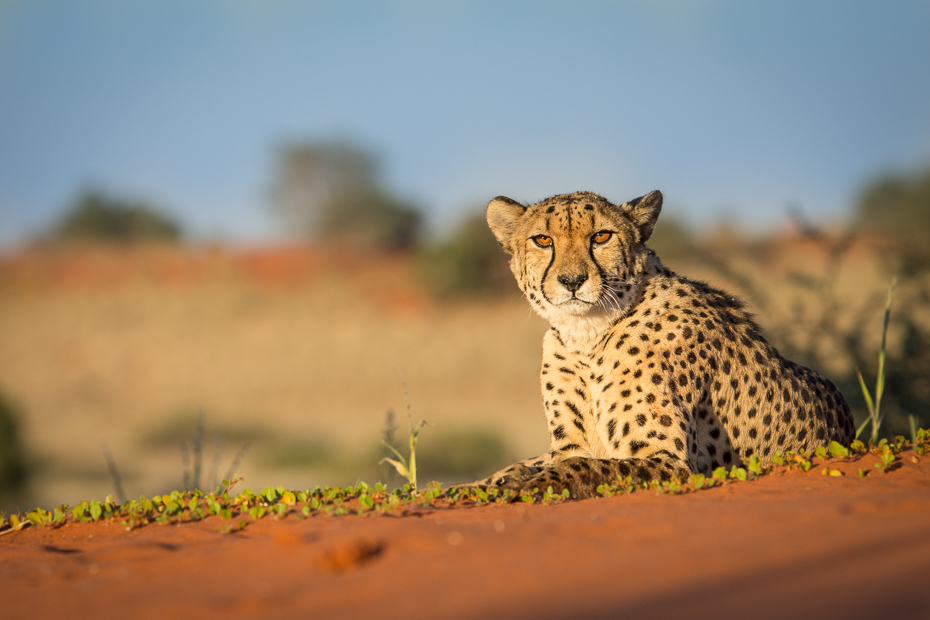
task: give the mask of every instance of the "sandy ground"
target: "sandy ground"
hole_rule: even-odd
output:
[[[666,617],[839,618],[928,618],[930,609],[930,457],[917,463],[907,454],[892,472],[857,478],[857,468],[873,469],[874,456],[839,465],[846,477],[823,476],[819,467],[682,495],[660,495],[652,491],[548,506],[519,504],[449,509],[410,509],[403,517],[365,516],[263,519],[234,534],[220,533],[221,519],[125,531],[118,523],[76,524],[54,529],[31,528],[0,537],[0,596],[4,617],[172,617],[459,618]]]

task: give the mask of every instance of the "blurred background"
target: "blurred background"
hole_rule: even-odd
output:
[[[889,335],[885,433],[909,434],[908,415],[930,425],[930,6],[922,1],[632,2],[328,1],[60,2],[0,1],[0,510],[49,507],[113,493],[117,499],[213,485],[237,471],[251,488],[398,482],[378,460],[388,453],[382,442],[405,445],[409,419],[431,422],[420,434],[421,480],[466,481],[548,448],[537,378],[543,324],[519,296],[502,254],[483,222],[483,206],[499,193],[527,202],[586,188],[618,202],[661,188],[667,199],[652,245],[672,268],[743,295],[782,354],[819,369],[839,385],[861,420],[866,416],[855,369],[874,383],[887,286],[899,276]]]

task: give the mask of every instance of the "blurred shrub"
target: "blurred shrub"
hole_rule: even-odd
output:
[[[917,247],[927,252],[930,238],[930,168],[921,173],[910,175],[887,175],[877,178],[866,186],[859,194],[854,213],[854,222],[857,229],[862,232],[879,231],[903,243]]]
[[[667,214],[660,217],[650,238],[647,242],[647,246],[655,251],[660,259],[677,258],[688,255],[694,251],[694,234],[683,220],[672,215]]]
[[[272,206],[290,230],[314,240],[334,241],[372,248],[392,250],[413,248],[417,243],[421,224],[421,214],[413,205],[395,196],[381,184],[378,158],[358,147],[345,141],[289,145],[280,149],[272,193]]]
[[[516,290],[516,285],[508,265],[508,256],[500,247],[490,230],[483,214],[476,214],[467,218],[445,241],[433,246],[423,253],[421,259],[422,266],[421,271],[425,284],[432,293],[438,297],[466,296]]]
[[[80,195],[71,208],[52,230],[49,236],[50,240],[61,242],[102,242],[177,241],[181,235],[181,226],[154,207],[145,203],[110,197],[96,190],[90,190]]]
[[[161,449],[166,448],[174,449],[179,445],[190,441],[202,423],[198,411],[179,411],[173,415],[164,418],[139,436],[140,445],[149,448]],[[257,423],[251,424],[235,424],[223,423],[222,416],[218,421],[212,418],[206,429],[208,438],[212,441],[218,440],[233,445],[249,442],[258,443],[270,441],[274,436],[270,429]]]
[[[464,429],[443,433],[421,434],[417,450],[418,476],[422,482],[433,480],[445,482],[454,482],[469,481],[488,476],[501,468],[511,464],[514,460],[506,443],[500,436],[481,429]]]
[[[21,489],[26,481],[27,470],[18,431],[17,416],[10,404],[0,395],[0,493]]]
[[[340,453],[324,440],[280,439],[265,447],[262,453],[262,462],[266,465],[272,467],[302,469],[300,468],[326,467],[333,468],[339,465]]]

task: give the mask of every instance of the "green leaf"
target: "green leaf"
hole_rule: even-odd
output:
[[[388,457],[383,457],[379,463],[388,462],[395,468],[400,475],[404,477],[409,479],[410,474],[405,463],[392,459]]]
[[[843,446],[835,441],[831,441],[828,447],[829,452],[832,456],[837,458],[849,456],[849,449]]]
[[[382,443],[391,450],[404,465],[406,470],[406,458],[392,445],[383,440],[382,439]],[[378,463],[382,463],[386,460],[390,461],[390,459],[383,459]]]
[[[103,508],[100,502],[96,500],[91,500],[90,505],[90,513],[93,520],[95,521],[99,519],[103,512]]]
[[[862,392],[871,418],[875,418],[875,408],[871,393],[866,385],[861,372],[857,368],[857,375]],[[864,423],[863,425],[860,429],[864,427]]]

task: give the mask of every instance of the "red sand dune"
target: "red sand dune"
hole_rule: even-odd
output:
[[[263,519],[232,535],[218,531],[227,521],[212,517],[197,523],[144,527],[127,533],[119,523],[74,524],[55,529],[31,528],[0,537],[0,595],[4,618],[117,616],[131,618],[199,617],[324,618],[569,618],[719,617],[784,618],[930,618],[930,457],[917,462],[907,453],[893,471],[856,478],[858,468],[873,469],[874,456],[836,466],[847,474],[840,478],[821,475],[819,467],[672,497],[652,491],[548,506],[517,504],[448,509],[409,509],[403,517],[364,516]]]

